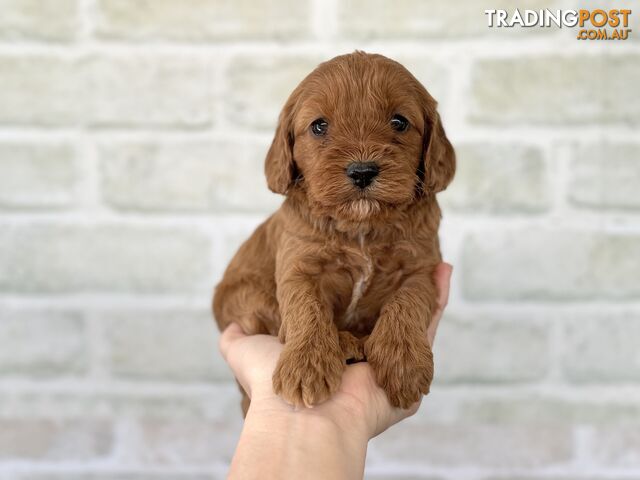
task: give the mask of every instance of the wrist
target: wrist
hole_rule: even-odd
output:
[[[366,444],[373,435],[364,405],[343,399],[335,398],[331,401],[310,408],[304,407],[295,407],[287,403],[278,396],[272,396],[258,397],[251,400],[251,404],[247,416],[247,420],[263,423],[279,423],[297,427],[319,429],[327,433],[352,439],[356,442]]]
[[[362,478],[368,438],[363,428],[354,428],[350,422],[340,422],[340,418],[326,412],[321,405],[311,408],[294,408],[277,397],[273,399],[256,399],[252,402],[246,417],[241,438],[243,456],[249,449],[254,456],[256,452],[265,452],[265,462],[259,462],[263,467],[259,475],[263,478],[299,478],[302,471],[309,479],[340,478]],[[243,463],[240,457],[233,462],[237,466]]]

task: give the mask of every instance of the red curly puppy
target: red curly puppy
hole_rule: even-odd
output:
[[[214,295],[214,313],[221,330],[232,322],[238,322],[247,334],[276,334],[285,345],[272,379],[275,391],[291,404],[310,406],[324,401],[338,388],[346,362],[366,359],[393,406],[407,408],[428,392],[433,375],[433,358],[425,333],[438,303],[433,273],[441,258],[437,233],[441,215],[435,194],[447,187],[455,172],[455,155],[436,110],[437,103],[424,88],[402,65],[383,56],[356,52],[323,63],[300,83],[290,96],[281,113],[275,136],[267,155],[265,168],[269,189],[287,196],[280,209],[258,228],[236,253]],[[243,403],[246,412],[248,398]]]

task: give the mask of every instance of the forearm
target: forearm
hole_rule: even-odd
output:
[[[364,433],[353,431],[346,432],[343,427],[322,416],[314,414],[312,410],[282,411],[264,410],[258,405],[252,405],[246,418],[239,443],[232,461],[229,478],[233,480],[275,478],[284,480],[337,478],[342,479],[362,479],[368,438]]]

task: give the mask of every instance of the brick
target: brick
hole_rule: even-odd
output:
[[[141,382],[128,381],[123,388],[107,388],[74,390],[62,388],[45,390],[36,385],[29,389],[1,389],[0,394],[0,418],[39,418],[69,421],[80,418],[120,419],[124,418],[147,419],[162,419],[175,421],[205,419],[214,423],[228,423],[227,428],[234,428],[241,419],[239,387],[232,381],[200,385],[197,389],[184,388],[174,383],[162,388],[147,389]]]
[[[124,436],[122,440],[119,462],[130,463],[144,465],[166,465],[185,466],[229,464],[236,446],[241,426],[241,415],[236,415],[237,420],[231,429],[226,423],[197,420],[167,421],[149,420],[136,422],[130,426],[129,434]]]
[[[0,178],[0,208],[51,208],[70,207],[75,198],[74,191],[78,175],[76,168],[75,150],[73,146],[65,143],[52,143],[42,142],[36,143],[14,142],[0,143],[0,170],[4,174]]]
[[[94,472],[89,467],[85,469],[75,468],[73,472],[56,473],[18,472],[12,472],[10,476],[6,480],[19,480],[223,480],[226,476],[222,473],[198,474],[194,474],[175,472],[163,472],[141,473],[134,470],[129,471],[126,467],[115,472],[106,473]],[[5,480],[5,479],[0,471],[0,479]]]
[[[549,369],[549,326],[542,323],[529,321],[523,318],[495,318],[475,312],[471,315],[453,311],[446,314],[439,328],[438,339],[434,349],[436,365],[436,382],[441,383],[495,383],[532,381],[542,379]]]
[[[97,127],[172,127],[195,128],[211,125],[213,104],[213,66],[210,60],[192,56],[134,54],[123,56],[89,56],[76,59],[39,55],[27,55],[19,57],[0,56],[0,106],[0,124],[59,126],[72,126],[82,122]]]
[[[114,292],[185,292],[209,289],[208,279],[210,259],[210,242],[204,235],[192,229],[172,227],[147,227],[111,224],[106,225],[82,226],[45,223],[33,225],[5,225],[0,232],[0,289],[9,292],[46,292],[50,293],[103,291]]]
[[[501,145],[481,143],[456,145],[457,165],[455,180],[447,190],[441,195],[443,206],[451,210],[471,213],[484,212],[500,214],[519,213],[537,213],[547,210],[551,202],[547,168],[541,151],[535,147],[515,144]]]
[[[640,122],[640,99],[634,93],[634,85],[640,82],[640,57],[632,55],[585,56],[541,56],[530,58],[487,59],[478,61],[473,69],[471,81],[471,102],[470,119],[477,123],[491,123],[499,125],[528,124],[552,125],[627,122],[633,124]]]
[[[513,4],[507,0],[496,0],[489,6],[480,6],[472,0],[468,0],[456,3],[456,9],[444,0],[403,0],[395,2],[391,9],[384,0],[349,0],[338,4],[338,23],[340,33],[344,36],[362,39],[399,38],[454,38],[490,35],[512,38],[534,34],[553,34],[553,29],[521,28],[523,29],[488,28],[484,8],[513,10]],[[534,0],[528,2],[526,8],[537,10],[545,8],[557,9],[562,2],[555,0]]]
[[[115,312],[102,315],[110,350],[109,363],[111,372],[118,377],[161,380],[198,381],[221,380],[232,380],[232,374],[219,353],[217,344],[218,329],[210,312],[178,311],[138,312]]]
[[[90,125],[100,127],[172,127],[193,128],[209,126],[212,120],[213,98],[213,66],[211,60],[187,55],[163,55],[96,56],[84,59],[81,66],[86,76],[87,97],[83,104],[87,111],[87,121]]]
[[[482,480],[600,480],[604,478],[607,480],[624,480],[625,477],[611,476],[601,477],[603,476],[579,475],[564,475],[560,474],[560,475],[525,476],[517,475],[495,476],[483,477]]]
[[[4,345],[0,351],[0,375],[48,377],[58,375],[84,373],[87,369],[86,336],[84,322],[77,314],[60,312],[24,312],[2,309],[0,313],[0,344]]]
[[[166,40],[189,41],[270,39],[291,40],[308,36],[310,7],[309,3],[290,0],[276,2],[268,5],[246,0],[227,2],[220,0],[158,0],[142,2],[138,0],[99,0],[96,5],[97,17],[97,35],[106,38],[134,40]]]
[[[426,429],[410,419],[389,430],[369,443],[368,455],[372,464],[388,461],[400,462],[405,465],[451,466],[462,467],[466,466],[504,468],[532,468],[564,463],[570,460],[573,453],[571,428],[559,426],[507,426],[485,425],[431,425]]]
[[[640,468],[640,428],[636,425],[623,426],[619,425],[596,428],[591,437],[592,447],[591,445],[590,457],[596,465],[623,468]]]
[[[462,255],[462,279],[464,296],[474,300],[555,300],[632,299],[640,296],[640,237],[636,235],[608,234],[562,228],[519,228],[502,231],[494,229],[474,232],[465,237]]]
[[[40,419],[0,419],[0,460],[33,460],[54,462],[65,461],[84,461],[98,459],[107,457],[112,450],[114,437],[112,425],[108,422],[93,420],[60,421]]]
[[[576,398],[566,399],[540,394],[527,393],[515,396],[503,391],[503,396],[491,397],[464,398],[461,402],[447,396],[439,401],[458,405],[454,418],[459,423],[484,423],[514,425],[532,425],[536,424],[551,425],[589,425],[640,424],[640,404],[633,398],[619,398],[621,394],[614,392],[614,396],[603,396],[599,390],[598,395],[583,394],[576,392]]]
[[[84,96],[81,91],[82,80],[73,60],[43,55],[32,55],[14,56],[0,55],[0,124],[55,126],[75,125],[79,120],[81,112],[86,106],[85,102],[77,101]]]
[[[99,152],[102,177],[102,193],[107,203],[121,210],[159,211],[210,211],[219,212],[242,211],[272,211],[278,207],[283,198],[268,191],[264,175],[264,160],[268,145],[243,142],[180,141],[176,142],[131,143],[119,144],[112,143],[100,145]]]
[[[445,477],[434,476],[432,475],[408,474],[397,471],[393,471],[388,473],[380,474],[374,473],[370,473],[371,470],[365,469],[365,478],[368,480],[441,480]],[[386,471],[390,470],[387,467],[385,470]]]
[[[631,209],[640,209],[640,192],[637,187],[640,183],[640,144],[634,143],[609,143],[604,142],[583,145],[574,149],[571,162],[571,176],[569,188],[569,198],[573,204],[585,207]]]
[[[563,365],[566,376],[572,381],[581,383],[596,382],[640,382],[640,357],[637,340],[640,336],[640,314],[627,312],[623,314],[610,314],[588,318],[576,315],[567,321],[564,330],[564,339],[565,343]],[[606,344],[606,351],[602,350]]]
[[[440,384],[434,386],[428,396],[424,398],[422,406],[409,422],[416,426],[420,425],[424,431],[429,431],[431,425],[466,425],[531,426],[541,425],[554,426],[600,426],[624,424],[640,425],[640,410],[639,391],[632,386],[626,389],[617,384],[605,385],[566,385],[570,388],[557,388],[555,378],[553,384],[547,388],[546,382],[512,388],[492,385],[448,386]],[[436,377],[441,366],[442,353],[436,350]],[[441,336],[439,331],[436,343],[436,349]]]
[[[292,91],[323,59],[307,56],[252,56],[244,55],[232,59],[228,70],[226,82],[228,90],[225,96],[225,104],[226,116],[231,118],[244,127],[249,127],[272,130],[274,129],[281,109]]]
[[[0,0],[0,10],[2,14],[0,18],[0,40],[24,40],[65,41],[74,40],[78,26],[78,7],[77,0]]]

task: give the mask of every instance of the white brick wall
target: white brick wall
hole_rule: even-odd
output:
[[[322,0],[256,2],[248,0],[0,0],[0,480],[209,480],[223,478],[241,427],[237,390],[215,347],[217,336],[209,311],[211,290],[237,246],[281,200],[267,191],[261,167],[280,106],[295,84],[319,61],[357,48],[389,55],[405,63],[439,99],[447,131],[459,151],[459,170],[453,187],[442,195],[445,216],[442,235],[445,257],[456,266],[451,302],[436,345],[437,381],[418,414],[370,443],[366,478],[453,480],[615,480],[640,478],[640,101],[640,12],[632,13],[633,39],[618,43],[578,42],[574,30],[488,30],[483,8],[513,8],[506,0],[490,2]],[[577,8],[576,0],[537,0],[518,4],[523,8]],[[586,3],[593,9],[636,4],[607,1]]]

